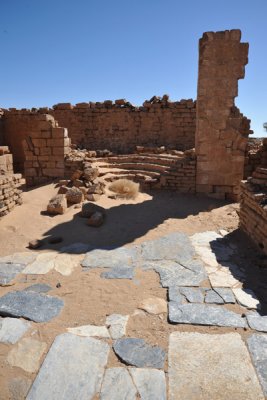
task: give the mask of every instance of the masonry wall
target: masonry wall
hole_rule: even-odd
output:
[[[185,150],[194,147],[196,119],[196,104],[191,100],[184,100],[177,102],[169,102],[167,95],[162,98],[154,97],[149,101],[145,101],[142,107],[135,107],[124,100],[117,100],[114,104],[111,100],[103,103],[81,103],[74,106],[70,104],[61,104],[54,106],[54,109],[49,111],[61,125],[68,128],[69,136],[73,143],[89,149],[107,149],[117,153],[128,153],[133,151],[137,145],[144,146],[164,146],[172,149]]]
[[[248,61],[248,43],[240,43],[241,33],[237,30],[204,33],[199,43],[199,68],[197,105],[196,146],[197,160],[196,191],[205,193],[213,197],[234,200],[238,200],[240,192],[240,182],[243,177],[245,155],[248,134],[250,133],[250,121],[242,115],[234,104],[234,100],[238,93],[238,79],[244,78],[244,67]]]

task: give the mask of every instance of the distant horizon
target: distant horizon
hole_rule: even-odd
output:
[[[96,3],[89,0],[68,0],[46,1],[45,6],[31,0],[13,0],[2,4],[0,19],[0,37],[2,53],[0,91],[0,108],[31,108],[50,107],[59,103],[100,102],[125,98],[134,105],[141,106],[144,101],[154,96],[169,94],[171,101],[179,101],[183,98],[196,100],[197,92],[198,52],[198,41],[206,31],[218,31],[232,29],[242,29],[242,42],[249,42],[249,62],[245,69],[245,78],[239,81],[239,94],[234,103],[246,117],[251,120],[251,128],[254,132],[253,137],[266,137],[267,133],[262,126],[267,120],[267,90],[266,67],[267,63],[265,17],[267,13],[267,0],[258,0],[253,4],[247,0],[226,0],[222,3],[216,3],[211,0],[192,0],[189,5],[175,0],[137,0],[134,4],[119,0],[112,2],[105,0]]]

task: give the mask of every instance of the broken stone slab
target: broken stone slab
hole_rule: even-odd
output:
[[[103,341],[92,338],[82,337],[68,333],[57,336],[50,349],[28,394],[27,400],[54,400],[67,399],[92,400],[96,394],[100,392],[100,388],[108,358],[109,352],[109,345]]]
[[[146,264],[146,269],[153,269],[160,274],[160,280],[162,287],[181,286],[199,286],[203,281],[207,279],[207,276],[204,270],[202,263],[196,260],[192,260],[191,262],[181,264],[175,261],[169,260],[165,260],[161,261],[157,261]]]
[[[207,266],[215,268],[215,270],[218,265],[218,262],[216,257],[215,255],[210,248],[210,247],[199,246],[195,246],[195,250],[197,254],[201,259],[205,265],[205,267]]]
[[[258,375],[258,377],[263,389],[264,395],[267,396],[267,335],[254,334],[248,338],[247,341],[248,346],[252,359],[254,365]]]
[[[252,290],[248,289],[239,288],[235,288],[234,287],[233,292],[237,300],[241,305],[246,307],[250,309],[256,309],[260,308],[260,304],[255,294]]]
[[[51,286],[47,284],[38,283],[27,287],[22,291],[31,291],[39,293],[46,293],[51,290],[52,290],[52,288]]]
[[[186,302],[185,298],[186,297],[182,295],[180,291],[180,287],[178,286],[170,286],[168,289],[168,299],[169,301],[173,301],[177,303],[181,304]]]
[[[169,352],[168,360],[169,364],[168,374],[169,378],[169,400],[175,400],[179,399],[186,400],[198,399],[205,400],[217,399],[224,400],[238,400],[242,399],[251,400],[263,400],[264,397],[246,347],[241,337],[238,333],[217,334],[205,334],[194,332],[175,332],[170,335]]]
[[[204,292],[202,288],[196,288],[184,287],[180,287],[179,290],[182,295],[185,296],[189,303],[203,303],[204,301]]]
[[[223,307],[219,306],[211,306],[203,304],[181,304],[173,302],[169,302],[169,319],[171,323],[177,323],[199,325],[210,325],[230,327],[239,327],[243,328],[247,326],[245,318],[243,318],[238,314],[228,310]]]
[[[214,288],[214,291],[223,299],[224,303],[230,303],[234,304],[235,302],[235,298],[233,293],[231,289],[229,288]]]
[[[130,338],[124,338],[120,339],[117,339],[113,345],[113,349],[117,355],[124,363],[138,367],[163,368],[165,359],[165,351],[161,348],[157,346],[152,346],[146,343],[144,339]]]
[[[211,289],[209,290],[210,289],[206,290],[205,301],[205,303],[222,304],[224,304],[224,301],[220,295],[215,291]]]
[[[45,274],[52,270],[54,266],[55,259],[57,255],[55,252],[48,252],[46,253],[41,253],[37,255],[36,259],[25,268],[23,272],[25,274]]]
[[[0,298],[0,316],[22,317],[36,322],[46,322],[57,316],[60,312],[64,305],[64,301],[56,297],[52,297],[47,295],[29,291],[18,291],[12,292],[6,294]]]
[[[125,267],[127,268],[121,267],[116,267],[101,273],[101,278],[108,279],[133,279],[134,275],[134,270],[133,268]]]
[[[0,341],[1,343],[10,344],[14,344],[30,329],[31,325],[30,323],[22,320],[6,317],[8,318],[0,318]]]
[[[127,369],[120,367],[115,368],[110,368],[106,370],[103,381],[100,396],[101,400],[136,400],[137,391],[134,385],[131,377]]]
[[[250,328],[261,332],[266,332],[267,334],[267,316],[262,316],[256,312],[248,314],[247,313],[246,317]]]
[[[236,288],[242,285],[242,281],[240,279],[236,279],[235,277],[228,268],[224,268],[222,267],[216,270],[216,271],[209,274],[209,279],[212,287],[215,288],[221,287],[224,288]]]
[[[134,368],[130,368],[129,371],[133,378],[134,383],[139,393],[142,400],[167,400],[166,393],[166,383],[165,376],[164,372],[154,369]]]
[[[115,249],[95,249],[87,253],[84,258],[82,262],[82,266],[88,268],[106,268],[129,267],[133,265],[137,258],[137,245],[132,247],[126,248],[123,247]]]
[[[182,263],[191,260],[195,254],[194,249],[187,235],[183,233],[179,232],[175,232],[160,238],[142,243],[141,246],[142,257],[145,261],[174,260]]]
[[[207,232],[203,232],[197,233],[191,236],[190,239],[193,245],[195,246],[199,246],[210,247],[210,243],[217,240],[217,239],[221,239],[223,237],[221,235],[214,231],[205,231]]]
[[[46,349],[46,343],[30,338],[25,338],[20,340],[16,346],[12,348],[8,354],[7,360],[9,364],[14,367],[18,367],[30,373],[36,372],[39,368],[40,360]]]
[[[143,310],[150,314],[154,314],[155,315],[165,313],[167,313],[167,303],[165,299],[159,298],[147,298],[149,299],[144,299],[138,306],[138,308]]]
[[[106,317],[106,325],[109,330],[110,335],[112,339],[119,339],[126,335],[126,327],[128,322],[129,316],[130,315],[112,314]]]
[[[8,286],[13,279],[26,268],[24,264],[6,263],[0,263],[0,286]]]
[[[65,276],[70,276],[74,269],[77,265],[73,259],[70,254],[66,254],[65,253],[57,255],[54,261],[54,269],[62,275]]]
[[[106,338],[110,338],[110,335],[108,329],[104,326],[85,325],[83,326],[75,327],[71,328],[67,328],[67,330],[68,332],[79,336],[88,337],[95,337]]]

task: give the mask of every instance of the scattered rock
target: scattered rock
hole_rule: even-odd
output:
[[[104,215],[100,212],[97,211],[88,219],[87,224],[90,226],[95,227],[99,227],[103,224],[104,220]]]
[[[8,354],[7,360],[12,366],[21,368],[26,371],[30,373],[34,373],[39,369],[39,365],[40,359],[46,349],[46,343],[38,341],[34,339],[30,338],[24,338],[14,347],[10,351]]]
[[[144,339],[130,338],[123,338],[115,341],[113,347],[115,352],[124,363],[138,367],[142,367],[163,368],[164,364],[165,357],[165,353],[163,349],[157,346],[152,346],[146,343]]]
[[[94,181],[99,175],[99,170],[96,168],[88,167],[84,169],[83,174],[84,179],[91,182],[92,181]]]
[[[85,326],[76,327],[72,328],[67,328],[68,332],[79,336],[90,337],[110,338],[110,336],[107,328],[104,326],[85,325]]]
[[[28,330],[31,326],[32,325],[28,322],[22,320],[11,318],[0,318],[0,341],[1,343],[12,344],[16,343]]]
[[[243,318],[238,314],[219,306],[211,306],[203,304],[181,304],[173,302],[169,302],[169,318],[170,322],[174,323],[178,323],[198,325],[213,325],[218,326],[239,327],[243,328],[247,326],[245,318]]]
[[[229,400],[238,400],[242,399],[251,400],[262,400],[264,399],[255,371],[251,364],[250,358],[246,347],[240,335],[236,333],[218,334],[203,334],[195,332],[175,332],[170,335],[169,354],[168,360],[169,364],[168,374],[169,378],[169,400],[175,400],[179,399],[188,400],[195,399],[208,400],[212,399]]]
[[[117,367],[119,368],[111,368],[107,369],[105,373],[101,391],[101,400],[135,400],[137,392],[130,375],[126,368]]]
[[[46,293],[51,290],[52,290],[52,287],[47,284],[37,283],[38,284],[34,284],[25,288],[23,291],[31,291],[39,293]]]
[[[36,322],[46,322],[57,316],[63,307],[65,303],[61,299],[34,292],[28,291],[19,291],[15,292],[11,292],[6,294],[0,298],[0,315],[5,317],[6,316],[16,317],[18,318],[22,317]]]
[[[126,328],[129,317],[128,315],[114,314],[112,314],[106,317],[106,325],[109,330],[110,335],[112,339],[119,339],[126,335]]]
[[[267,336],[265,335],[253,334],[253,335],[249,337],[247,341],[249,349],[250,352],[252,357],[253,363],[255,367],[261,384],[264,392],[264,395],[267,396]]]
[[[99,200],[100,199],[100,195],[98,194],[87,194],[86,196],[87,200],[95,202]]]
[[[10,285],[11,281],[20,273],[25,269],[25,264],[7,263],[2,263],[1,261],[0,266],[0,286],[6,286]]]
[[[36,249],[40,248],[43,244],[43,241],[41,240],[36,239],[31,241],[30,241],[28,245],[29,248],[32,249]]]
[[[99,393],[109,353],[109,345],[102,341],[93,338],[81,337],[69,333],[65,333],[56,337],[27,396],[27,400],[44,400],[75,399],[84,400],[93,399],[96,394]]]
[[[152,314],[156,314],[166,313],[167,311],[167,301],[161,298],[149,298],[144,300],[138,305],[139,310],[140,309],[142,309],[146,311],[147,313]]]
[[[116,267],[101,273],[101,278],[108,279],[133,279],[134,275],[134,270],[133,268],[125,267]]]
[[[53,236],[49,238],[48,243],[51,244],[55,244],[59,243],[63,241],[63,238],[60,236]]]
[[[67,202],[64,194],[58,194],[52,198],[49,202],[47,209],[48,214],[56,215],[57,214],[64,214],[67,208]]]
[[[81,216],[85,218],[90,218],[94,213],[99,212],[103,214],[104,215],[105,213],[104,208],[92,203],[88,202],[89,203],[85,203],[82,205]]]
[[[81,179],[79,178],[83,175],[83,171],[81,170],[77,170],[75,171],[74,171],[71,177],[71,180],[74,181],[78,179]]]
[[[68,189],[65,196],[68,203],[73,204],[81,203],[83,200],[83,195],[82,191],[79,188],[75,187],[71,187],[73,188],[68,188]]]
[[[232,290],[238,302],[242,305],[250,309],[255,309],[260,308],[260,304],[255,294],[252,290],[248,289],[237,288]]]
[[[142,400],[167,400],[166,393],[166,383],[165,376],[164,372],[154,369],[134,368],[130,368],[130,372],[133,378],[134,383],[140,395]]]

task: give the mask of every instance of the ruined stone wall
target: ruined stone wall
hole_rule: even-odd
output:
[[[240,189],[240,182],[243,177],[245,154],[250,125],[250,121],[241,114],[234,104],[234,100],[238,93],[238,79],[244,78],[244,67],[248,61],[248,43],[240,43],[241,33],[238,29],[221,32],[205,32],[199,43],[199,63],[196,134],[197,171],[196,182],[196,191],[205,193],[213,197],[234,200],[238,200]]]
[[[267,152],[266,145],[263,144],[265,140],[262,138],[257,138],[253,139],[250,139],[247,146],[246,153],[244,171],[244,179],[246,179],[251,176],[258,166],[263,165],[264,165]]]
[[[13,172],[13,160],[12,153],[11,155],[8,146],[0,146],[0,175],[7,174],[12,174]]]
[[[64,156],[69,151],[70,139],[68,138],[67,129],[59,127],[53,116],[47,114],[32,112],[25,110],[15,110],[5,111],[4,117],[5,137],[5,142],[9,144],[14,156],[16,170],[24,170],[27,185],[34,185],[43,183],[52,178],[60,177],[64,177]]]
[[[0,218],[6,215],[17,205],[22,204],[22,191],[20,188],[22,185],[22,178],[21,174],[6,174],[4,175],[0,175]]]
[[[59,104],[54,106],[54,109],[49,111],[61,125],[68,128],[69,136],[74,144],[78,144],[85,148],[92,149],[108,149],[116,153],[128,153],[133,151],[137,145],[144,146],[165,146],[172,149],[185,150],[194,147],[195,128],[196,122],[196,104],[191,100],[184,100],[177,102],[169,102],[167,95],[162,98],[154,97],[149,101],[145,101],[142,107],[135,107],[124,100],[117,100],[114,104],[111,100],[103,103],[81,103],[74,106],[70,104]]]

